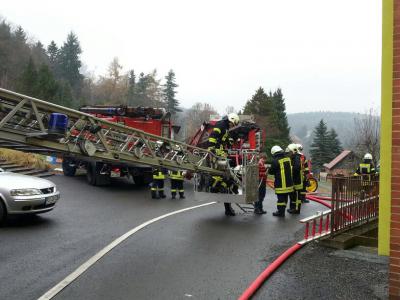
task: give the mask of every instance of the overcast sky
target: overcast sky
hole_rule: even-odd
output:
[[[89,71],[99,75],[104,74],[113,57],[118,57],[125,71],[133,68],[137,73],[157,70],[160,77],[164,77],[169,69],[174,69],[179,86],[177,96],[182,106],[189,107],[196,102],[209,102],[221,112],[230,104],[239,110],[261,85],[266,90],[281,88],[286,99],[287,113],[311,111],[350,111],[363,112],[373,106],[380,107],[381,21],[381,0],[279,0],[242,1],[212,0],[190,1],[186,0],[98,1],[41,1],[0,0],[0,15],[13,24],[20,25],[34,38],[47,46],[52,39],[61,46],[70,30],[76,33],[83,49],[82,60]]]

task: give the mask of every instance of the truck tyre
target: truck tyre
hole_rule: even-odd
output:
[[[62,164],[63,173],[65,176],[72,177],[76,174],[76,169],[77,169],[75,165],[71,165],[71,164],[73,161],[72,160],[68,158],[64,158]]]
[[[0,197],[0,226],[6,219],[7,215],[7,211],[2,199]]]
[[[94,186],[98,186],[109,185],[111,182],[110,174],[109,173],[101,174],[101,172],[103,168],[103,163],[88,163],[86,176],[88,183]]]
[[[96,186],[96,179],[95,168],[95,164],[90,163],[87,165],[86,172],[86,178],[89,184],[95,186]]]
[[[145,180],[144,176],[133,176],[133,179],[136,186],[144,186],[145,184]]]

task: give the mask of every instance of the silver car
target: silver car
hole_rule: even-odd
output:
[[[4,220],[7,215],[26,214],[37,214],[51,211],[60,197],[60,193],[57,189],[55,184],[50,181],[41,178],[3,171],[0,168],[0,222]]]

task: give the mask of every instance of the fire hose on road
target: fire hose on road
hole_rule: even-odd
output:
[[[267,267],[250,285],[242,294],[239,298],[239,300],[246,300],[251,298],[262,285],[273,273],[276,270],[290,257],[300,249],[302,248],[302,246],[311,241],[312,241],[316,234],[316,224],[315,220],[312,224],[312,231],[310,239],[308,233],[309,227],[309,223],[306,223],[306,233],[304,237],[305,239],[296,243],[284,252]],[[316,202],[325,206],[331,209],[331,204],[327,203],[318,196],[312,195],[308,195],[305,197],[309,200]],[[323,223],[321,214],[320,224],[319,229],[320,227],[319,235],[322,236],[322,228]],[[325,228],[327,229],[329,222],[329,217],[325,221],[326,226]],[[328,200],[328,197],[324,197],[325,200]]]

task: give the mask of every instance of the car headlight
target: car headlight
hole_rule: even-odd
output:
[[[38,189],[28,188],[30,189],[14,189],[10,191],[11,196],[25,196],[40,195],[43,193]]]

